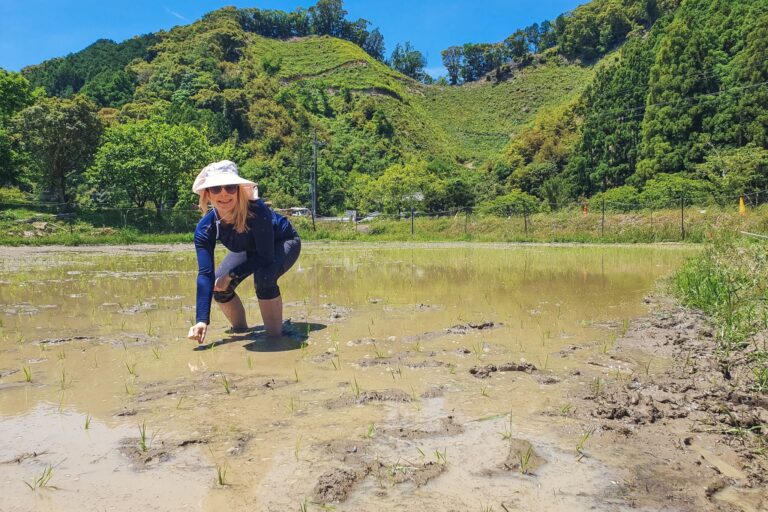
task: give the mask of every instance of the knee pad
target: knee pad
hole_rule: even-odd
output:
[[[230,301],[234,298],[236,294],[234,290],[228,290],[224,291],[213,291],[213,297],[216,302],[221,304],[226,303]]]
[[[275,285],[261,287],[257,287],[256,292],[257,298],[263,300],[268,300],[276,298],[280,295],[280,291],[279,287],[275,284]]]

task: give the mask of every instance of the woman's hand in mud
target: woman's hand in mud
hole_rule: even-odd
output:
[[[228,275],[224,275],[218,278],[217,278],[214,284],[214,291],[226,291],[231,281],[231,277]]]
[[[198,322],[190,328],[188,338],[192,340],[196,340],[199,344],[203,344],[207,330],[207,324],[203,322]]]

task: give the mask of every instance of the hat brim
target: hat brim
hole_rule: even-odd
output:
[[[199,195],[205,189],[216,186],[233,185],[247,185],[256,186],[256,183],[245,179],[235,175],[221,175],[221,174],[206,179],[199,183],[196,182],[193,187],[193,192]]]

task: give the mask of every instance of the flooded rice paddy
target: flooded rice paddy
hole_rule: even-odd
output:
[[[615,341],[646,309],[644,297],[692,252],[682,247],[573,247],[440,244],[430,245],[306,245],[297,265],[281,280],[288,334],[278,342],[263,339],[254,291],[248,281],[239,287],[253,332],[231,335],[215,305],[205,346],[185,339],[194,317],[196,264],[191,247],[1,249],[0,280],[0,480],[4,492],[0,510],[356,510],[575,510],[628,508],[619,491],[623,461],[618,447],[601,446],[593,425],[571,417],[572,397],[642,367],[648,374],[663,368],[666,360],[629,352],[625,361],[605,357]]]

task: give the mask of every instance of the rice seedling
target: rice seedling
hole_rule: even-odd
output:
[[[25,484],[33,491],[39,488],[47,487],[53,475],[53,468],[51,465],[47,465],[39,476],[31,480],[31,482],[24,481]]]
[[[485,384],[480,386],[480,392],[481,396],[485,397],[489,397],[489,385]]]
[[[648,377],[650,373],[651,366],[652,364],[653,358],[651,357],[644,366],[644,369],[646,377]]]
[[[62,348],[57,355],[57,359],[60,361],[62,361],[66,360],[66,353],[64,349]]]
[[[585,444],[596,428],[592,427],[587,430],[583,432],[576,446],[577,460],[580,461],[585,455],[583,451]]]
[[[369,426],[367,431],[365,435],[366,438],[371,439],[375,436],[375,432],[376,432],[374,423],[371,423]]]
[[[764,365],[762,366],[756,366],[752,368],[753,378],[753,390],[757,392],[763,393],[768,392],[768,367]]]
[[[227,394],[231,393],[230,383],[228,379],[225,374],[222,373],[222,384]]]
[[[294,454],[296,462],[299,462],[300,451],[301,447],[301,442],[302,438],[300,434],[296,439],[294,449]]]
[[[436,462],[439,464],[446,464],[448,463],[447,458],[447,448],[445,448],[442,452],[437,449],[436,448],[434,453],[436,458]]]
[[[350,386],[353,393],[356,398],[360,398],[361,391],[360,387],[356,379],[356,377],[353,377],[353,382]]]
[[[246,357],[246,361],[248,369],[252,369],[253,367],[253,363],[252,359],[250,355],[249,355],[247,356]]]
[[[422,458],[426,457],[426,455],[424,451],[419,447],[416,447],[417,450]]]
[[[500,436],[503,441],[511,441],[512,439],[512,412],[510,412],[509,416],[509,420],[507,425],[505,425],[505,431],[503,432],[499,432]]]
[[[629,328],[630,322],[629,318],[623,318],[622,320],[622,324],[620,334],[621,338],[625,336]]]
[[[308,508],[309,503],[308,499],[305,498],[303,502],[299,504],[299,511],[302,512],[308,512],[309,509]]]
[[[471,344],[471,349],[477,360],[481,360],[483,356],[485,352],[484,353],[485,345],[484,347],[484,342],[479,342]]]
[[[493,506],[489,504],[490,505],[482,505],[481,503],[481,512],[493,512]]]
[[[126,395],[130,396],[134,394],[134,388],[132,384],[127,379],[124,384],[124,387]]]
[[[225,486],[229,485],[227,481],[227,473],[228,469],[226,465],[222,466],[216,463],[217,482],[219,486]]]
[[[561,416],[566,416],[566,417],[573,413],[575,409],[572,403],[565,403],[559,407],[559,412]]]
[[[127,369],[128,373],[131,377],[137,377],[136,370],[137,363],[130,364],[127,362],[124,363]]]
[[[157,434],[157,431],[153,432],[148,438],[145,422],[139,425],[139,433],[140,435],[138,443],[138,447],[141,452],[146,452],[152,445]]]
[[[386,356],[384,352],[378,348],[376,344],[375,343],[373,344],[375,356],[376,359],[384,359]]]
[[[72,379],[67,373],[66,368],[62,368],[61,370],[59,382],[60,386],[60,388],[62,391],[64,390],[71,385]]]
[[[32,375],[31,368],[27,365],[23,365],[22,368],[23,373],[25,382],[32,382]]]
[[[533,449],[530,445],[525,452],[521,452],[519,458],[519,469],[521,474],[528,474],[531,464],[531,460],[533,453]]]
[[[299,376],[297,368],[294,368],[294,370],[295,382],[298,383],[299,381]]]
[[[420,353],[423,351],[423,348],[420,341],[421,340],[417,340],[414,345],[414,348],[415,352]]]
[[[24,337],[23,333],[19,330],[18,329],[15,331],[16,337],[16,343],[20,345],[24,343]]]
[[[301,401],[294,396],[292,395],[286,407],[288,411],[292,414],[296,413],[300,408],[301,406]]]
[[[152,353],[156,360],[160,360],[161,359],[160,355],[160,351],[158,347],[152,347]]]
[[[340,368],[340,363],[338,355],[331,359],[331,361],[332,367],[333,365],[334,370],[338,371]]]
[[[176,407],[177,410],[181,409],[182,404],[185,397],[183,394],[182,396],[180,396],[177,402]]]
[[[89,414],[87,414],[85,420],[84,429],[89,431],[92,418],[93,417]]]
[[[602,393],[604,389],[604,381],[598,376],[591,381],[590,386],[590,391],[593,398],[599,397]]]

